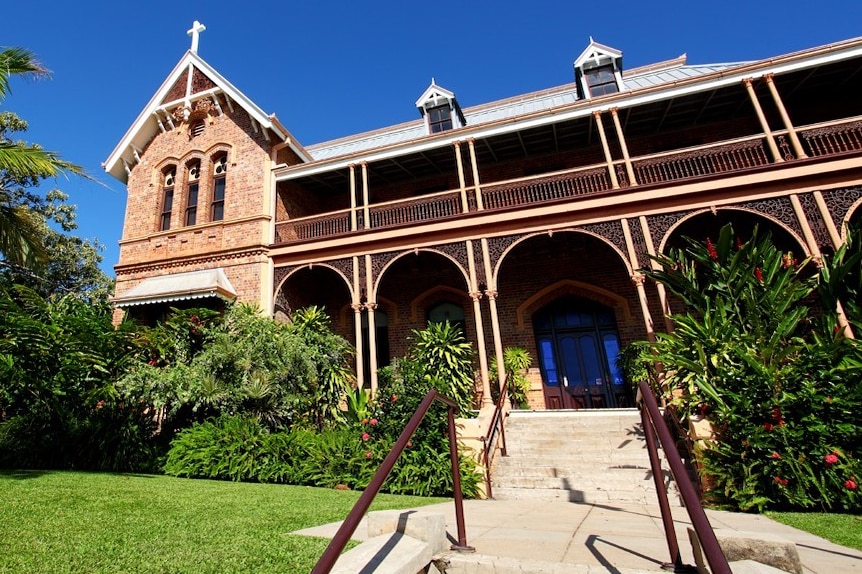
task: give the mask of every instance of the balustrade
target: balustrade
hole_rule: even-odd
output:
[[[632,164],[637,184],[644,185],[672,182],[768,165],[772,163],[762,135],[733,142],[706,146],[695,149],[673,151],[633,160]],[[550,201],[570,199],[612,190],[607,166],[594,165],[562,173],[485,185],[480,189],[483,209],[492,210],[545,203]],[[460,189],[441,193],[368,206],[367,222],[363,208],[356,210],[358,229],[379,229],[449,218],[463,214],[464,207]],[[862,150],[862,120],[854,117],[849,121],[798,129],[811,157]],[[349,210],[281,222],[276,225],[276,242],[283,243],[341,235],[352,232]],[[479,210],[473,188],[467,188],[467,211],[474,214]],[[615,167],[621,175],[626,173],[623,164],[616,162]],[[633,184],[621,177],[621,188]]]
[[[758,139],[717,146],[681,153],[677,153],[639,160],[632,163],[638,184],[647,184],[660,183],[695,177],[715,174],[770,164],[762,139]]]
[[[850,151],[862,150],[862,121],[833,125],[801,132],[802,137],[805,142],[810,156],[821,156]]]

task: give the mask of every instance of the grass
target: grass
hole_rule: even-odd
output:
[[[769,518],[793,527],[816,535],[841,545],[862,550],[862,516],[847,514],[836,514],[789,512],[779,512],[771,511],[766,513]]]
[[[361,493],[304,487],[182,479],[160,476],[65,472],[16,471],[0,473],[0,572],[79,573],[133,572],[138,573],[260,573],[309,572],[327,545],[328,540],[288,534],[295,530],[344,519]],[[379,494],[371,510],[406,508],[444,500]]]

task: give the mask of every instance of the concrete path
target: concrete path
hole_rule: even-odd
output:
[[[478,554],[588,566],[590,573],[596,569],[613,573],[629,570],[657,570],[670,559],[658,507],[649,505],[608,505],[520,500],[505,501],[491,500],[468,500],[464,505],[468,544],[475,547]],[[763,516],[710,510],[707,513],[713,528],[776,534],[796,543],[805,572],[816,574],[862,574],[862,552],[831,543],[823,539],[778,523]],[[677,536],[684,563],[695,564],[686,530],[690,523],[684,508],[673,508]],[[451,541],[456,541],[454,502],[422,507],[423,511],[438,511],[445,515]],[[339,522],[294,533],[331,538],[337,530]],[[366,528],[364,520],[353,537],[359,541],[365,538]]]

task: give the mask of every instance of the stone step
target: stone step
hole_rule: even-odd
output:
[[[477,554],[462,554],[451,552],[435,557],[429,572],[433,574],[559,574],[595,574],[600,571],[607,572],[605,568],[582,564],[575,564]],[[614,567],[613,571],[622,574],[655,574],[655,571]]]
[[[657,500],[654,490],[633,488],[626,490],[615,490],[585,489],[523,488],[499,487],[493,486],[492,492],[495,499],[504,500],[522,500],[561,501],[600,504],[626,503],[635,504],[656,504]],[[678,497],[669,494],[671,506],[679,506]]]
[[[623,491],[635,488],[654,488],[654,482],[650,473],[642,470],[634,471],[635,475],[596,474],[592,476],[553,477],[531,476],[497,476],[491,481],[494,487],[534,489],[560,489],[564,490],[585,489],[594,489],[614,491]]]
[[[505,477],[510,478],[528,477],[533,478],[581,478],[586,479],[605,476],[629,476],[640,473],[646,475],[651,472],[647,465],[627,465],[596,468],[541,466],[520,466],[497,468],[494,472],[494,479]]]

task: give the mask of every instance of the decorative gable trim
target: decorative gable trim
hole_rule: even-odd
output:
[[[428,116],[429,110],[438,110],[444,107],[449,108],[449,120],[451,125],[444,129],[452,129],[465,126],[466,120],[453,92],[437,85],[433,78],[429,86],[417,100],[415,104],[425,121],[427,133],[435,133],[442,130],[432,128],[431,120]]]
[[[114,177],[125,183],[133,166],[139,161],[135,149],[142,150],[157,133],[172,130],[204,107],[216,109],[219,114],[223,113],[221,106],[224,101],[232,113],[236,104],[248,113],[256,129],[262,129],[268,140],[274,135],[277,143],[286,142],[303,161],[311,161],[311,157],[294,139],[274,116],[267,114],[206,62],[195,52],[189,50],[176,65],[103,164],[103,168]],[[195,87],[214,86],[195,93]],[[185,91],[178,89],[185,83]]]

